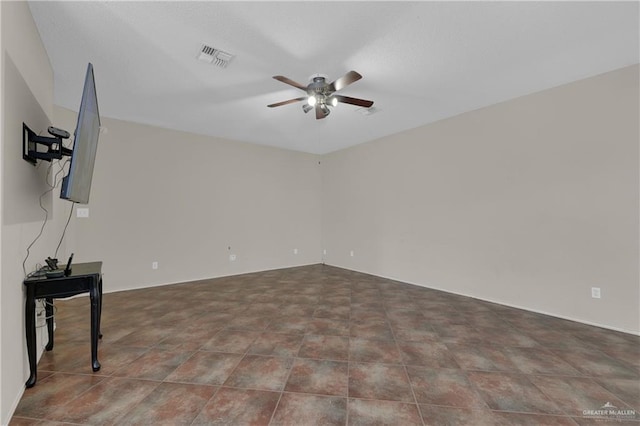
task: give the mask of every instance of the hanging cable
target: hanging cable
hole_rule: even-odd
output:
[[[75,202],[73,202],[70,209],[67,221],[66,222],[64,229],[58,244],[55,251],[54,258],[57,258],[57,254],[60,247],[65,236],[70,220],[72,216],[73,209],[75,205]]]
[[[26,263],[30,255],[30,250],[42,235],[47,223],[49,211],[43,206],[43,198],[57,187],[59,183],[58,178],[60,174],[64,172],[64,168],[69,160],[66,160],[60,167],[60,169],[53,176],[53,182],[49,181],[54,163],[60,165],[60,161],[52,161],[48,167],[47,174],[45,181],[49,189],[42,193],[39,198],[39,207],[45,212],[45,216],[42,225],[38,234],[26,249],[26,255],[22,263],[23,271],[25,278],[29,276],[26,270]]]
[[[23,268],[24,276],[27,277],[26,266],[26,262],[30,254],[30,250],[35,243],[36,243],[43,233],[45,227],[47,222],[48,216],[48,210],[43,206],[42,201],[44,196],[53,191],[54,187],[46,180],[47,184],[50,188],[41,194],[39,198],[39,205],[41,209],[45,212],[45,216],[42,225],[38,234],[35,238],[29,245],[26,250],[26,255],[24,259],[22,264]],[[54,166],[52,161],[46,174],[49,175],[52,167]]]

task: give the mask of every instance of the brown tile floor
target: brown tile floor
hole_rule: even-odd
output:
[[[584,410],[598,410],[608,402],[623,411],[640,413],[640,338],[633,336],[327,266],[317,265],[139,290],[105,294],[100,349],[101,372],[91,373],[89,357],[89,305],[86,297],[57,302],[55,348],[41,357],[36,387],[26,390],[10,424],[106,424],[371,425],[458,425],[537,425],[618,424],[618,420],[640,419],[638,415],[595,417]]]

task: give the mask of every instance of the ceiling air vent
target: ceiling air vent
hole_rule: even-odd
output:
[[[225,68],[233,57],[233,55],[223,51],[219,50],[207,45],[203,44],[201,47],[198,57],[198,59],[207,63],[213,64],[221,68]]]

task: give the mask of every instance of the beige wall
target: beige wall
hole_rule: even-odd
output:
[[[634,333],[639,333],[638,222],[638,131],[638,65],[509,101],[323,157],[323,247],[328,251],[325,260],[329,264],[365,272]],[[601,287],[602,299],[591,298],[591,287]]]
[[[112,119],[102,119],[107,131],[100,136],[89,207],[89,219],[72,217],[65,251],[74,253],[78,261],[103,260],[105,292],[321,262],[320,171],[318,156],[218,139]],[[64,128],[75,129],[76,113],[56,106],[54,121]],[[96,70],[97,90],[100,97],[99,70]],[[237,261],[229,262],[229,254],[237,255]],[[159,267],[153,271],[151,266],[156,260]]]
[[[22,159],[22,123],[26,122],[35,132],[45,134],[53,108],[53,73],[26,2],[0,2],[1,18],[1,48],[2,120],[0,154],[1,229],[0,286],[0,423],[6,425],[24,389],[24,383],[28,375],[24,329],[24,299],[22,286],[23,274],[22,263],[26,255],[26,248],[39,232],[45,216],[38,203],[39,196],[48,188],[45,184],[46,167],[35,168]],[[25,266],[29,272],[48,255],[58,236],[56,210],[59,203],[49,194],[42,198],[50,213],[43,235],[33,247]],[[38,335],[40,348],[45,336],[44,329]]]

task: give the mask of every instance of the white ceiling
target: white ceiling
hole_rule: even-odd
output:
[[[29,3],[54,71],[55,103],[77,111],[87,62],[94,64],[101,116],[109,117],[235,140],[315,153],[330,152],[492,104],[639,62],[639,2],[180,2],[74,2],[51,1]],[[269,109],[265,105],[301,96],[303,92],[271,78],[281,74],[305,85],[314,73],[328,74],[329,82],[351,70],[357,70],[364,77],[338,93],[375,101],[376,113],[367,116],[360,114],[355,106],[340,103],[325,120],[316,120],[313,112],[304,115],[300,103]],[[235,55],[226,70],[197,60],[202,42]]]

